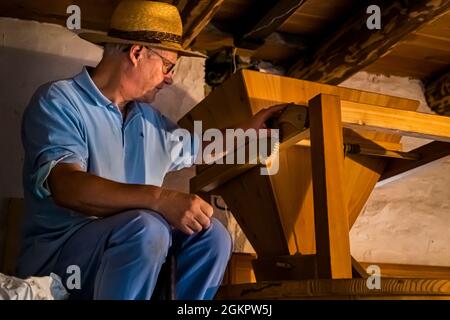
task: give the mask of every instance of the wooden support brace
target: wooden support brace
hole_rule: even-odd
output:
[[[373,105],[341,100],[342,114],[343,127],[354,129],[371,129],[376,131],[420,138],[430,139],[445,142],[450,142],[450,121],[449,117],[406,110],[401,110]]]
[[[402,159],[394,159],[388,162],[386,166],[385,170],[379,180],[380,181],[390,178],[421,166],[444,157],[450,155],[450,143],[446,142],[434,141],[425,145],[413,150],[413,152],[421,155],[420,159],[416,161],[410,161]]]
[[[349,227],[347,206],[344,197],[343,182],[344,158],[342,146],[343,142],[340,103],[338,96],[321,94],[309,101],[312,168],[314,204],[314,211],[317,259],[318,277],[337,279],[352,278],[352,270],[349,240]]]

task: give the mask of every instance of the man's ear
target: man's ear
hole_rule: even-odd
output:
[[[139,45],[132,45],[132,46],[128,53],[130,60],[134,66],[137,66],[138,62],[138,60],[142,58],[143,54],[143,47],[145,46]]]

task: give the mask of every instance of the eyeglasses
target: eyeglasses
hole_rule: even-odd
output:
[[[162,69],[163,74],[166,75],[173,71],[174,68],[176,64],[171,62],[171,61],[161,55],[157,52],[148,47],[146,47],[148,50],[158,56],[162,61],[163,62]]]

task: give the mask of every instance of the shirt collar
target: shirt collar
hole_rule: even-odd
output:
[[[88,71],[92,68],[85,66],[79,74],[74,77],[74,81],[81,87],[98,106],[107,106],[113,103],[109,99],[102,94],[93,81]]]

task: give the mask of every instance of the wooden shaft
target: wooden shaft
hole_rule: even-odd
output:
[[[314,214],[316,242],[318,277],[335,279],[352,278],[352,271],[349,240],[349,226],[347,206],[344,197],[344,160],[340,100],[338,96],[320,94],[309,101],[312,169],[313,184]]]

